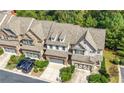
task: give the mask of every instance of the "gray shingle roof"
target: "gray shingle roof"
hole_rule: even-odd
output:
[[[76,55],[72,55],[72,60],[77,61],[79,61],[85,63],[93,64],[97,61],[99,60],[95,57],[86,56],[82,55],[74,54]]]
[[[104,49],[105,43],[105,39],[106,33],[105,29],[91,28],[82,28],[84,29],[90,32],[90,33],[92,37],[94,42],[95,42],[98,49]]]
[[[0,40],[0,45],[12,46],[16,46],[15,47],[19,45],[19,42],[17,41],[12,41],[4,40]]]
[[[89,28],[83,28],[79,26],[71,24],[62,23],[58,23],[50,21],[37,21],[35,20],[34,22],[32,18],[24,17],[14,17],[16,16],[10,17],[12,16],[8,14],[7,18],[5,20],[2,25],[2,28],[6,28],[11,30],[17,35],[28,33],[26,32],[29,31],[30,28],[31,30],[34,34],[41,39],[49,39],[50,36],[54,37],[57,36],[57,38],[63,39],[64,37],[64,42],[52,41],[46,42],[49,43],[57,45],[56,44],[60,45],[58,44],[66,45],[70,44],[74,45],[78,44],[81,40],[86,39],[94,49],[104,49],[105,41],[105,30],[101,29]],[[31,22],[33,22],[32,24],[31,26]],[[9,20],[10,19],[12,20]]]
[[[58,41],[54,41],[52,42],[49,40],[48,39],[45,43],[45,44],[54,45],[61,46],[65,46],[65,47],[69,45],[66,43],[62,43]]]
[[[0,13],[0,23],[1,23],[6,14]],[[1,25],[1,24],[0,24]]]
[[[31,24],[32,18],[18,17],[16,17],[14,16],[7,25],[6,24],[4,28],[9,29],[15,33],[16,35],[25,34],[26,33],[28,29],[30,24]]]
[[[68,57],[68,53],[63,51],[59,51],[51,50],[46,50],[45,53],[45,55],[50,56],[63,57],[64,58]]]
[[[44,40],[45,38],[45,36],[43,30],[42,23],[39,21],[35,21],[37,20],[33,21],[32,25],[31,25],[30,29],[39,39]]]
[[[33,51],[37,51],[40,52],[41,51],[43,47],[39,46],[31,46],[27,45],[23,45],[22,44],[21,49]]]
[[[97,50],[97,46],[94,40],[93,41],[93,37],[92,37],[90,32],[88,31],[87,31],[85,36],[85,40],[96,50]]]

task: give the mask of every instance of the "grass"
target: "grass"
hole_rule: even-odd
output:
[[[20,62],[20,60],[24,59],[24,55],[17,56],[13,55],[10,57],[10,59],[8,63],[5,68],[8,69],[13,70],[15,67],[16,69],[16,65]]]
[[[113,59],[116,57],[119,57],[117,56],[116,56],[114,51],[106,49],[107,50],[104,50],[105,63],[106,69],[109,75],[110,73],[109,72],[109,68],[113,66],[115,64],[113,64],[109,61]],[[118,76],[114,76],[110,78],[110,82],[113,83],[117,83],[119,80],[119,74]],[[116,67],[118,66],[116,65],[115,65]]]

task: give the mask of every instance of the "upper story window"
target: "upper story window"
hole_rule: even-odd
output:
[[[32,40],[28,40],[24,39],[20,41],[22,42],[20,43],[23,43],[25,45],[33,45],[33,41]]]
[[[100,50],[99,51],[98,49],[97,54],[100,54]]]
[[[52,49],[54,47],[51,45],[49,45],[50,49]]]
[[[59,48],[59,46],[56,46],[57,51]]]
[[[90,51],[90,53],[95,53],[95,51]]]
[[[65,50],[65,47],[63,45],[62,50]]]
[[[75,50],[75,54],[80,54],[84,55],[84,51],[82,50]]]

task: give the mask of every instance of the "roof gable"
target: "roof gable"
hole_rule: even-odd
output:
[[[87,31],[85,36],[85,40],[96,50],[97,50],[97,46],[93,39],[93,38],[89,31]]]

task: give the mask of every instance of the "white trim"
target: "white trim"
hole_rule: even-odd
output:
[[[27,29],[27,31],[28,31],[32,24],[35,19],[33,17]]]
[[[11,15],[11,16],[8,21],[7,24],[8,24],[14,15]]]
[[[0,21],[0,26],[1,26],[7,16],[7,13],[3,18],[1,22]]]

